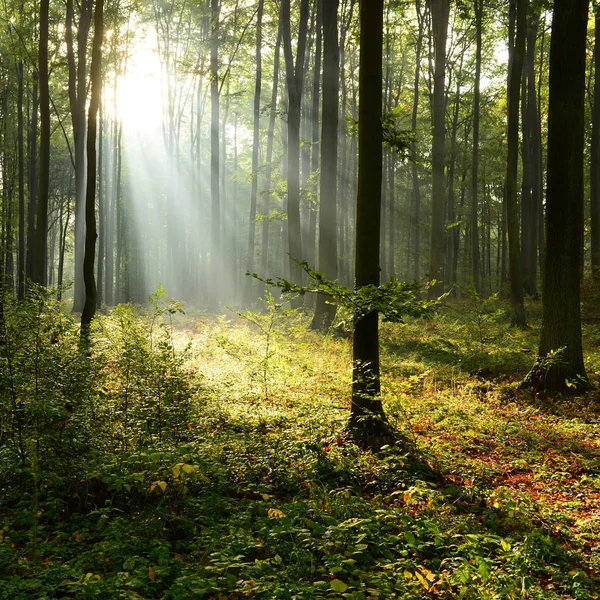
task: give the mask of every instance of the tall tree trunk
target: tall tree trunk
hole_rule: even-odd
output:
[[[29,190],[29,195],[27,223],[26,275],[28,279],[33,279],[34,273],[36,229],[35,231],[36,222],[38,191],[38,186],[39,182],[38,177],[37,147],[38,125],[39,95],[39,77],[37,71],[34,71],[34,82],[32,92],[32,107],[30,125],[28,149],[29,161],[28,186]]]
[[[40,152],[38,173],[39,177],[35,235],[35,251],[32,278],[33,282],[43,286],[47,285],[47,271],[46,267],[47,251],[48,211],[49,187],[50,151],[50,108],[49,85],[48,46],[49,30],[49,0],[40,0],[40,24],[39,57],[40,121]]]
[[[592,117],[591,166],[590,171],[591,199],[591,259],[592,275],[597,279],[600,275],[600,155],[600,2],[594,1],[595,29],[594,70],[594,103]]]
[[[104,0],[96,0],[96,4],[94,16],[94,34],[92,50],[91,77],[91,95],[88,115],[87,154],[87,181],[85,215],[85,249],[83,267],[83,271],[85,287],[85,302],[81,317],[81,335],[82,343],[86,348],[89,343],[89,328],[96,311],[97,293],[94,272],[95,249],[97,236],[95,208],[96,182],[96,137],[98,109],[101,96],[101,64],[102,60],[103,20]]]
[[[303,259],[300,216],[300,114],[302,101],[304,76],[303,69],[307,37],[307,25],[309,10],[309,0],[301,0],[300,9],[300,17],[295,64],[292,50],[290,4],[290,0],[282,0],[283,45],[286,68],[286,75],[288,95],[288,145],[287,154],[288,158],[287,179],[288,195],[287,199],[288,231],[288,244],[290,276],[291,281],[299,285],[302,281],[302,272],[295,266],[295,261]]]
[[[543,296],[542,329],[538,358],[528,377],[529,384],[549,390],[565,391],[570,387],[578,389],[588,386],[583,359],[581,331],[579,263],[583,233],[584,149],[586,40],[589,0],[571,0],[567,2],[555,1],[554,6],[550,55],[548,138],[548,163],[546,209],[546,222],[547,226],[543,280]]]
[[[274,141],[275,121],[277,113],[277,104],[279,80],[280,60],[280,50],[282,38],[282,22],[279,18],[278,34],[275,49],[273,78],[271,98],[271,105],[267,139],[265,186],[264,197],[262,211],[263,216],[262,231],[262,236],[261,271],[263,276],[267,275],[268,261],[269,231],[269,226],[270,222],[268,218],[270,211],[273,150]]]
[[[516,16],[516,34],[514,47],[510,48],[508,88],[508,112],[506,194],[508,246],[509,254],[509,271],[511,295],[512,319],[513,324],[522,327],[526,327],[526,318],[524,306],[520,248],[519,243],[519,227],[517,193],[517,179],[519,132],[519,106],[521,82],[525,50],[527,0],[511,0],[511,13]]]
[[[85,291],[83,274],[85,205],[86,197],[86,125],[87,81],[87,53],[88,37],[91,20],[93,0],[81,0],[79,7],[79,20],[77,24],[77,61],[75,57],[75,52],[73,40],[74,11],[73,0],[67,0],[66,7],[66,20],[65,37],[67,49],[69,102],[73,129],[75,170],[75,228],[73,308],[73,312],[82,312],[85,299]]]
[[[471,236],[472,244],[471,248],[472,260],[472,278],[476,294],[481,294],[480,280],[478,232],[478,179],[479,157],[479,137],[480,115],[480,86],[482,51],[482,34],[483,0],[474,0],[474,6],[476,21],[476,61],[474,91],[473,124],[473,143],[472,166],[471,189]]]
[[[417,160],[417,145],[416,140],[411,143],[411,151],[412,163],[411,167],[412,175],[412,188],[414,208],[414,245],[415,249],[414,254],[414,265],[413,276],[416,282],[420,279],[420,268],[421,254],[420,250],[421,242],[421,196],[419,174]],[[416,0],[416,5],[418,21],[418,34],[416,48],[416,60],[415,65],[411,127],[414,135],[416,135],[419,104],[419,100],[421,65],[421,57],[424,33],[424,21],[421,11],[421,0]]]
[[[527,40],[527,53],[529,57],[527,61],[527,107],[529,127],[531,139],[531,229],[530,234],[531,238],[529,252],[526,258],[528,262],[529,281],[530,285],[528,291],[533,298],[537,298],[537,276],[538,240],[541,223],[540,219],[543,209],[543,174],[541,128],[536,89],[535,58],[536,43],[539,21],[539,12],[530,16]]]
[[[256,43],[255,59],[256,63],[255,93],[254,97],[252,167],[252,178],[249,223],[248,247],[247,252],[247,261],[246,265],[248,273],[253,273],[254,269],[255,239],[258,189],[258,167],[260,136],[260,110],[262,79],[262,20],[264,4],[264,0],[259,0],[257,16]],[[246,284],[246,303],[251,303],[252,285],[253,281],[251,277],[247,277]]]
[[[445,185],[444,162],[445,126],[445,87],[446,47],[449,13],[448,0],[430,0],[434,42],[435,58],[433,96],[433,132],[432,155],[432,213],[430,263],[429,277],[438,281],[429,288],[429,296],[433,298],[439,296],[443,291],[443,286],[445,247]]]
[[[101,97],[99,109],[99,126],[98,145],[99,149],[98,156],[98,224],[99,236],[98,249],[97,272],[97,306],[100,307],[103,301],[103,295],[105,256],[105,236],[106,222],[104,192],[104,134],[103,102]]]
[[[321,144],[321,176],[319,212],[319,269],[329,281],[337,279],[337,182],[339,91],[339,56],[337,12],[338,8],[338,0],[326,0],[323,4],[323,27],[324,43],[322,125]],[[336,307],[331,298],[319,293],[312,324],[313,328],[329,329],[335,316]]]
[[[382,94],[383,0],[360,3],[360,67],[359,78],[360,96],[359,119],[359,149],[356,238],[355,283],[356,289],[371,285],[379,285],[380,258],[379,254],[380,210],[382,179]],[[359,438],[373,438],[387,426],[380,395],[378,313],[373,311],[355,318],[353,345],[353,377],[352,400],[349,428]]]
[[[24,68],[22,59],[18,65],[17,127],[18,169],[18,183],[19,205],[18,228],[18,236],[19,240],[18,247],[17,272],[17,298],[23,301],[25,294],[25,201],[24,170],[25,172],[24,143],[23,109]]]
[[[219,87],[218,64],[220,4],[219,0],[211,0],[211,52],[210,65],[211,87],[211,240],[210,257],[211,267],[210,296],[210,306],[212,310],[216,310],[221,300],[221,288],[220,284],[222,259],[221,254],[220,231],[221,227],[219,178],[220,164],[219,141]]]

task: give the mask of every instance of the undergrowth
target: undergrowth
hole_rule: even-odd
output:
[[[182,315],[179,307],[159,291],[147,312],[121,305],[96,321],[91,358],[77,352],[78,328],[56,300],[37,293],[21,304],[6,304],[0,337],[0,598],[340,598],[589,599],[598,598],[599,416],[597,391],[581,397],[549,398],[518,390],[518,383],[533,363],[539,332],[535,319],[529,331],[513,329],[501,300],[450,302],[432,319],[382,325],[382,391],[389,422],[412,442],[408,450],[387,446],[374,453],[361,451],[341,434],[349,414],[350,341],[309,331],[309,317],[271,302],[265,312],[217,317]],[[593,382],[600,375],[599,329],[592,323],[585,330],[586,365]]]

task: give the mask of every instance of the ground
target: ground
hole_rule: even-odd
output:
[[[103,451],[61,486],[50,471],[37,471],[35,488],[11,494],[12,477],[3,466],[0,536],[0,598],[346,598],[591,599],[599,597],[600,537],[600,398],[597,389],[583,396],[543,397],[517,387],[533,363],[539,335],[539,304],[529,305],[530,330],[511,329],[507,308],[494,298],[484,303],[452,302],[433,319],[382,325],[382,392],[388,420],[406,443],[365,452],[348,441],[342,432],[349,416],[351,361],[350,340],[309,331],[310,318],[272,305],[268,312],[216,317],[199,314],[175,315],[173,341],[183,374],[193,381],[192,407],[187,405],[181,419],[163,414],[165,432],[170,417],[179,427],[176,439],[154,434],[148,442],[140,428],[137,444],[113,426]],[[588,323],[584,333],[587,372],[596,387],[600,372],[600,326]],[[115,423],[124,410],[122,382],[103,383],[106,399],[119,396]],[[176,379],[165,371],[157,386]]]

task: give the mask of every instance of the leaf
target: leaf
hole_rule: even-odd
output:
[[[177,479],[180,476],[182,464],[176,464],[172,469],[173,476]]]
[[[425,589],[425,590],[429,591],[429,585],[426,579],[417,571],[416,570],[415,575],[416,577]]]
[[[156,573],[152,567],[150,566],[149,565],[148,572],[148,577],[153,583],[156,579]]]
[[[268,513],[268,517],[271,518],[281,519],[285,517],[286,516],[284,512],[278,509],[270,508],[269,507]]]
[[[336,592],[340,593],[344,593],[348,588],[348,585],[346,584],[342,581],[338,579],[333,579],[330,583],[331,588]]]
[[[183,464],[182,466],[182,470],[187,474],[189,474],[194,473],[198,471],[198,467],[194,465],[187,464]]]

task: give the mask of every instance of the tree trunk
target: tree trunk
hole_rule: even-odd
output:
[[[260,110],[262,79],[262,18],[263,14],[264,0],[259,0],[257,18],[256,43],[255,59],[256,61],[256,81],[255,81],[253,138],[252,161],[252,178],[249,223],[248,247],[247,252],[247,261],[246,265],[248,273],[253,273],[254,269],[255,239],[257,206],[258,186],[258,165],[260,138]],[[246,277],[246,303],[250,304],[253,298],[251,298],[253,285],[253,281],[251,277]]]
[[[570,0],[570,2],[555,2],[551,36],[548,132],[548,163],[546,209],[546,239],[543,281],[543,307],[541,340],[536,362],[526,381],[536,387],[557,391],[586,388],[588,384],[584,367],[581,332],[579,264],[583,233],[584,153],[584,132],[585,114],[584,101],[588,0]]]
[[[474,91],[473,126],[473,143],[472,166],[471,189],[471,242],[472,240],[471,253],[472,278],[476,294],[481,294],[480,276],[478,224],[478,179],[479,157],[479,136],[480,114],[480,90],[482,47],[482,34],[483,0],[474,0],[474,6],[476,21],[476,61]]]
[[[209,302],[211,310],[217,309],[221,299],[220,286],[222,259],[221,255],[220,230],[220,201],[219,178],[220,165],[219,144],[219,88],[218,65],[219,31],[220,5],[219,0],[211,0],[211,52],[210,65],[211,87],[211,226],[211,237],[210,260],[211,265],[210,298]]]
[[[49,29],[49,0],[40,0],[40,9],[39,69],[40,106],[40,152],[38,173],[39,177],[37,209],[35,230],[34,259],[32,278],[33,282],[43,286],[47,285],[47,240],[50,156],[50,108],[49,85],[48,47]]]
[[[94,34],[92,51],[91,76],[91,95],[88,115],[87,154],[87,181],[85,215],[85,247],[83,269],[85,288],[85,302],[81,317],[81,335],[82,345],[86,350],[89,346],[89,328],[96,311],[97,293],[94,275],[95,246],[97,237],[95,207],[96,181],[96,135],[98,110],[101,94],[101,72],[103,29],[103,18],[104,0],[96,0],[96,4],[94,16]]]
[[[433,96],[433,132],[432,155],[432,213],[430,262],[429,277],[436,280],[436,284],[429,287],[429,297],[434,298],[440,296],[443,292],[443,286],[445,247],[445,185],[444,162],[445,126],[445,86],[446,46],[449,15],[449,6],[447,0],[430,0],[434,42],[435,58]]]
[[[519,106],[521,82],[525,50],[527,0],[511,0],[511,12],[516,11],[516,37],[514,45],[510,50],[508,85],[508,112],[506,194],[508,246],[509,254],[509,270],[511,297],[512,317],[513,324],[522,327],[526,327],[526,318],[524,306],[521,264],[521,256],[519,244],[519,227],[517,193],[517,178],[519,135]]]
[[[382,62],[383,40],[383,0],[360,3],[360,52],[359,93],[360,97],[359,118],[359,149],[356,238],[355,283],[356,289],[371,285],[379,285],[380,258],[379,254],[380,214],[382,178]],[[385,415],[380,396],[378,313],[373,311],[356,319],[353,343],[353,382],[351,411],[349,429],[358,439],[373,438],[387,428]]]
[[[18,67],[18,87],[17,110],[17,136],[18,158],[18,191],[19,197],[18,236],[19,240],[17,266],[17,296],[19,300],[23,300],[25,295],[25,197],[24,174],[25,168],[24,149],[23,104],[23,88],[24,82],[23,65],[23,61],[20,61]]]
[[[421,197],[420,184],[417,160],[417,144],[415,140],[411,145],[411,151],[412,163],[411,167],[412,175],[412,188],[414,208],[414,232],[415,236],[414,243],[414,265],[413,276],[416,282],[420,280],[420,268],[421,254],[420,249],[421,243],[420,239],[421,229]],[[421,57],[424,33],[423,22],[423,18],[421,14],[421,0],[416,0],[416,6],[418,21],[418,35],[416,49],[416,60],[415,65],[411,127],[414,135],[416,135],[419,103],[420,80],[421,66]]]
[[[295,63],[292,52],[291,26],[290,15],[290,0],[282,0],[283,45],[286,68],[286,75],[288,95],[288,120],[287,179],[288,195],[287,199],[288,231],[288,243],[290,278],[293,283],[302,284],[302,272],[295,266],[295,261],[303,259],[300,216],[300,122],[304,75],[303,70],[307,36],[307,25],[309,9],[309,0],[301,0],[299,30]]]
[[[275,48],[273,80],[272,87],[270,116],[267,137],[265,188],[262,212],[263,216],[262,231],[262,235],[261,272],[263,276],[267,276],[268,260],[269,230],[270,222],[268,218],[270,212],[271,190],[273,150],[274,140],[275,122],[277,111],[277,104],[279,80],[280,58],[280,51],[282,36],[282,23],[280,18],[279,22],[277,39]]]
[[[319,222],[319,269],[329,281],[337,279],[337,178],[338,144],[339,86],[339,56],[337,12],[338,8],[338,0],[326,0],[323,4],[323,24],[324,46],[321,151]],[[329,329],[335,316],[336,307],[331,298],[319,293],[312,324],[313,328]]]
[[[594,71],[594,103],[592,117],[591,163],[590,170],[591,200],[591,262],[592,274],[596,280],[600,275],[600,3],[594,1],[595,28]]]

